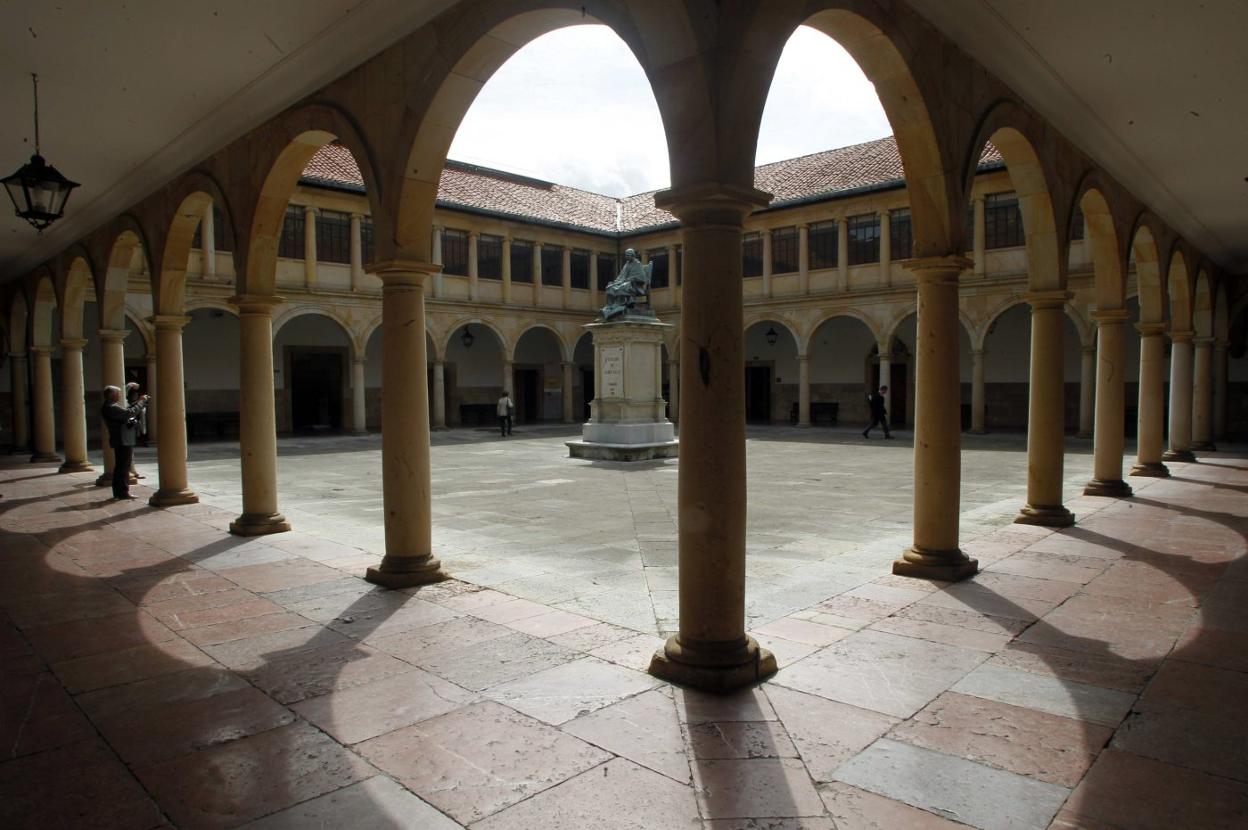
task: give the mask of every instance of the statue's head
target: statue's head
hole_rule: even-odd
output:
[[[624,253],[626,259],[637,259],[637,254],[635,249],[629,248]]]

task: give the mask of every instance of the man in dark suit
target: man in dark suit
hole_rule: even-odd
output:
[[[881,386],[878,391],[868,395],[869,406],[872,420],[870,425],[863,432],[864,438],[869,438],[869,432],[877,425],[882,426],[887,440],[892,438],[887,421],[886,400],[885,396],[888,390],[888,386]]]
[[[101,415],[107,427],[110,445],[115,453],[112,474],[112,490],[114,500],[135,499],[129,492],[129,475],[132,464],[133,450],[137,440],[139,418],[146,407],[149,398],[144,394],[128,407],[122,400],[122,390],[115,386],[107,386],[105,392]]]

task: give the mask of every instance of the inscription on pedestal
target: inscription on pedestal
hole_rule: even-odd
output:
[[[624,396],[624,348],[620,346],[601,347],[601,394],[603,398],[620,398]]]

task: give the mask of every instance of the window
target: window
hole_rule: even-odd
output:
[[[597,267],[598,271],[597,280],[597,289],[601,291],[615,278],[617,270],[615,255],[601,253],[597,255]]]
[[[305,222],[303,205],[288,205],[283,221],[283,226],[279,240],[278,253],[279,257],[295,258],[302,259],[304,255]]]
[[[848,265],[856,265],[879,262],[880,232],[880,215],[875,213],[848,217],[847,222],[848,248]]]
[[[912,230],[911,213],[908,208],[901,208],[890,212],[890,259],[895,260],[904,260],[912,257]]]
[[[670,285],[667,248],[662,248],[647,250],[648,261],[651,266],[651,288],[665,288]]]
[[[541,256],[541,266],[542,270],[541,279],[542,285],[551,286],[562,286],[563,282],[562,272],[563,264],[563,248],[551,246],[543,246]]]
[[[836,267],[838,263],[838,224],[835,220],[811,224],[808,233],[808,267],[813,270]]]
[[[363,216],[360,224],[361,238],[361,254],[363,263],[372,263],[375,257],[374,228],[372,219],[368,216]]]
[[[678,286],[683,284],[683,246],[677,246],[676,251],[676,261],[674,277],[675,283]]]
[[[1014,192],[987,194],[985,201],[985,248],[991,249],[1022,246],[1024,242],[1024,232],[1017,197]]]
[[[350,216],[344,213],[322,210],[317,217],[315,225],[316,231],[317,257],[319,261],[337,263],[350,263]]]
[[[743,235],[743,278],[760,276],[762,272],[762,238],[760,233],[754,232]]]
[[[571,273],[571,287],[577,289],[589,289],[589,277],[591,252],[584,250],[572,250],[570,267]]]
[[[214,239],[214,247],[216,251],[227,251],[232,249],[227,243],[227,230],[222,213],[219,207],[214,204],[213,209]],[[202,248],[202,222],[197,227],[192,243],[192,248]]]
[[[447,228],[442,230],[442,257],[443,273],[464,276],[468,275],[468,231]]]
[[[511,279],[513,283],[533,283],[533,243],[528,241],[513,240],[510,247]]]
[[[486,279],[502,279],[502,237],[486,235],[482,234],[478,239],[477,249],[478,263],[478,277]]]
[[[1073,241],[1085,239],[1085,220],[1081,207],[1077,205],[1072,220],[1070,238]]]
[[[799,270],[798,255],[798,232],[796,226],[784,227],[771,230],[771,272],[777,274],[795,272]]]

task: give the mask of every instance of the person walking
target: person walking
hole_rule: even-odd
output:
[[[871,423],[862,433],[864,438],[869,438],[870,431],[877,425],[882,426],[886,439],[892,439],[887,420],[886,400],[885,396],[888,390],[888,386],[881,386],[878,391],[868,395],[871,419]]]
[[[134,447],[136,443],[139,419],[149,400],[147,395],[139,396],[136,401],[128,406],[123,402],[122,390],[115,386],[106,386],[104,392],[105,402],[101,409],[101,416],[106,424],[110,444],[114,452],[114,461],[112,473],[113,500],[126,500],[136,498],[129,493],[130,474]]]
[[[512,434],[512,416],[514,412],[514,405],[508,392],[504,390],[503,394],[498,400],[496,408],[496,413],[498,417],[501,436],[506,437]]]

